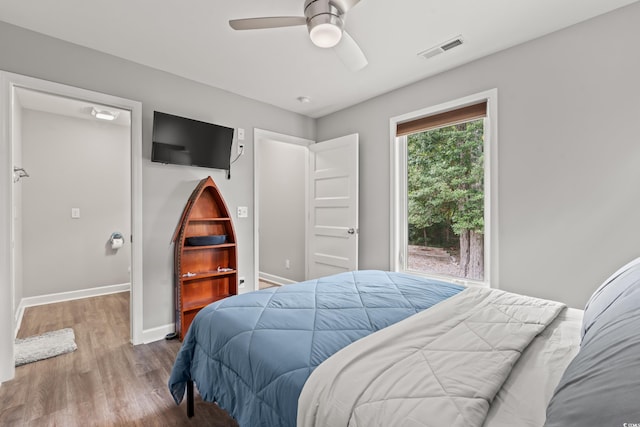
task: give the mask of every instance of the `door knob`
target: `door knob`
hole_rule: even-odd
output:
[[[347,233],[351,235],[355,234],[355,229],[353,228],[349,228],[347,231]]]

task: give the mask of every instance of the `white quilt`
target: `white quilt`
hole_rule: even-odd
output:
[[[319,366],[309,378],[299,398],[298,427],[331,427],[346,426],[357,427],[390,426],[427,427],[482,426],[494,397],[501,387],[522,352],[536,336],[549,325],[563,308],[564,304],[483,288],[469,288],[429,309],[358,341],[340,351]]]

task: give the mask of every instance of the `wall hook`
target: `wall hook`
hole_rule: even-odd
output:
[[[13,166],[14,177],[13,182],[16,183],[22,178],[26,177],[30,177],[30,175],[26,172],[25,168]]]

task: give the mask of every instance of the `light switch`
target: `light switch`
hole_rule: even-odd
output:
[[[80,218],[80,208],[72,208],[71,211],[71,218],[76,219]]]
[[[245,139],[245,130],[242,128],[238,128],[238,140],[241,141]]]
[[[238,218],[244,218],[248,217],[248,207],[240,206],[237,209],[237,214]]]

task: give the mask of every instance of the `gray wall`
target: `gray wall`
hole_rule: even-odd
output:
[[[259,151],[259,240],[259,272],[295,281],[303,281],[305,277],[305,210],[307,148],[299,145],[261,139]],[[290,260],[290,268],[285,267],[285,259]]]
[[[128,241],[116,252],[107,244],[112,232],[119,232],[126,236],[130,235],[131,196],[130,127],[92,120],[87,120],[26,109],[22,113],[22,137],[23,165],[31,177],[21,180],[23,227],[23,296],[28,297],[81,290],[103,286],[130,283],[129,272],[131,256],[131,246]],[[71,207],[80,208],[80,219],[71,219]]]
[[[493,88],[498,88],[499,224],[499,288],[561,301],[582,308],[592,292],[614,269],[640,254],[637,242],[640,235],[640,195],[636,187],[640,180],[640,147],[637,124],[640,119],[640,61],[637,44],[640,39],[640,2],[556,33],[510,49],[403,88],[318,120],[318,141],[356,132],[360,133],[360,268],[388,268],[390,242],[389,207],[390,199],[389,118]]]
[[[237,206],[249,206],[249,218],[235,220],[239,257],[239,274],[247,279],[247,289],[251,289],[255,275],[253,261],[253,145],[251,129],[255,127],[310,139],[315,136],[315,120],[215,88],[204,85],[105,54],[68,43],[0,22],[0,69],[109,94],[142,102],[143,110],[143,330],[159,327],[173,322],[173,257],[171,237],[188,197],[199,180],[209,175],[216,181],[231,211],[235,212]],[[225,180],[225,172],[209,169],[150,163],[153,110],[161,111],[236,128],[241,127],[246,130],[245,154],[232,168],[232,180]]]

